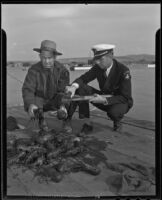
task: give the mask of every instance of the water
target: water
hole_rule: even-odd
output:
[[[155,121],[155,69],[151,68],[148,68],[143,67],[139,68],[132,68],[130,69],[132,78],[132,93],[134,101],[134,105],[132,109],[127,113],[127,116],[132,118],[144,120]],[[9,68],[7,69],[7,73],[11,75],[7,75],[7,105],[23,104],[22,97],[21,91],[22,83],[23,81],[27,72],[28,71],[23,71],[22,69],[17,67],[18,68]],[[86,72],[85,70],[81,71],[80,70],[78,71],[70,71],[70,78],[71,82],[73,81],[82,74]],[[97,88],[98,90],[98,85],[97,81],[91,81],[90,85]]]

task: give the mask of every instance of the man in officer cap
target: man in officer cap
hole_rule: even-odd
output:
[[[69,71],[60,63],[56,59],[56,55],[63,55],[56,50],[56,42],[48,40],[41,41],[41,48],[34,48],[33,50],[39,53],[40,60],[37,64],[32,65],[27,74],[22,88],[22,93],[24,104],[25,111],[27,111],[30,117],[34,117],[34,111],[38,109],[38,108],[43,109],[43,112],[49,111],[62,109],[62,105],[61,100],[66,87],[69,83],[70,78],[69,77]],[[68,117],[68,113],[69,105],[66,105],[63,109],[64,114],[65,112],[63,123],[63,127],[67,132],[71,132],[72,130]],[[41,125],[40,125],[42,129],[47,130],[49,129],[45,120],[43,120]]]
[[[128,112],[133,105],[132,93],[131,86],[131,77],[129,69],[124,65],[117,61],[113,56],[115,45],[107,44],[99,44],[92,47],[92,50],[94,54],[93,62],[93,66],[89,71],[82,75],[74,81],[71,85],[66,87],[66,91],[71,93],[71,98],[74,94],[85,95],[91,95],[96,94],[90,101],[93,105],[102,110],[106,112],[108,116],[112,120],[114,124],[113,129],[115,131],[121,131],[121,119],[123,118],[124,114]],[[93,128],[92,124],[90,121],[89,103],[84,101],[85,102],[79,102],[79,118],[85,118],[86,122],[83,126],[82,131],[87,130],[92,130]],[[100,90],[98,90],[86,84],[95,79],[98,81]],[[107,98],[103,97],[104,94],[108,94],[113,96]]]

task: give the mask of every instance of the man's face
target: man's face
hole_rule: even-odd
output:
[[[54,63],[56,59],[56,57],[52,52],[46,51],[42,51],[40,54],[40,59],[44,68],[50,68],[54,66]]]
[[[101,69],[105,70],[111,66],[112,62],[112,55],[107,54],[103,56],[98,59],[97,59],[94,61],[96,65],[97,64]]]

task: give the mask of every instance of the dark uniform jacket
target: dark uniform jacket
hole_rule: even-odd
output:
[[[53,73],[48,70],[43,68],[41,62],[39,62],[33,65],[29,69],[24,82],[22,89],[22,93],[24,104],[25,111],[26,110],[28,110],[29,105],[35,103],[35,97],[40,97],[46,100],[53,98],[56,94],[60,92],[64,92],[66,84],[67,85],[69,85],[70,78],[69,77],[69,72],[62,64],[57,61],[56,60],[53,69]],[[49,81],[49,73],[50,75],[50,84]],[[49,89],[49,83],[50,85],[50,92]]]
[[[131,86],[131,77],[129,69],[126,66],[114,59],[113,60],[113,65],[108,76],[109,77],[105,77],[104,72],[98,65],[95,65],[87,72],[74,81],[74,82],[78,83],[81,88],[82,84],[86,84],[90,82],[95,79],[98,81],[100,90],[101,90],[102,94],[109,94],[113,95],[113,96],[107,99],[110,106],[111,105],[119,103],[128,103],[128,107],[131,108],[133,105],[132,93]]]

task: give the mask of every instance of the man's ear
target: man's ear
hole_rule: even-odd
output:
[[[111,50],[110,55],[112,55],[112,58],[114,54],[113,50]]]
[[[113,49],[109,54],[109,56],[113,59],[114,54]]]
[[[113,59],[113,55],[114,55],[113,51],[112,51],[108,53],[107,56],[112,59]]]

